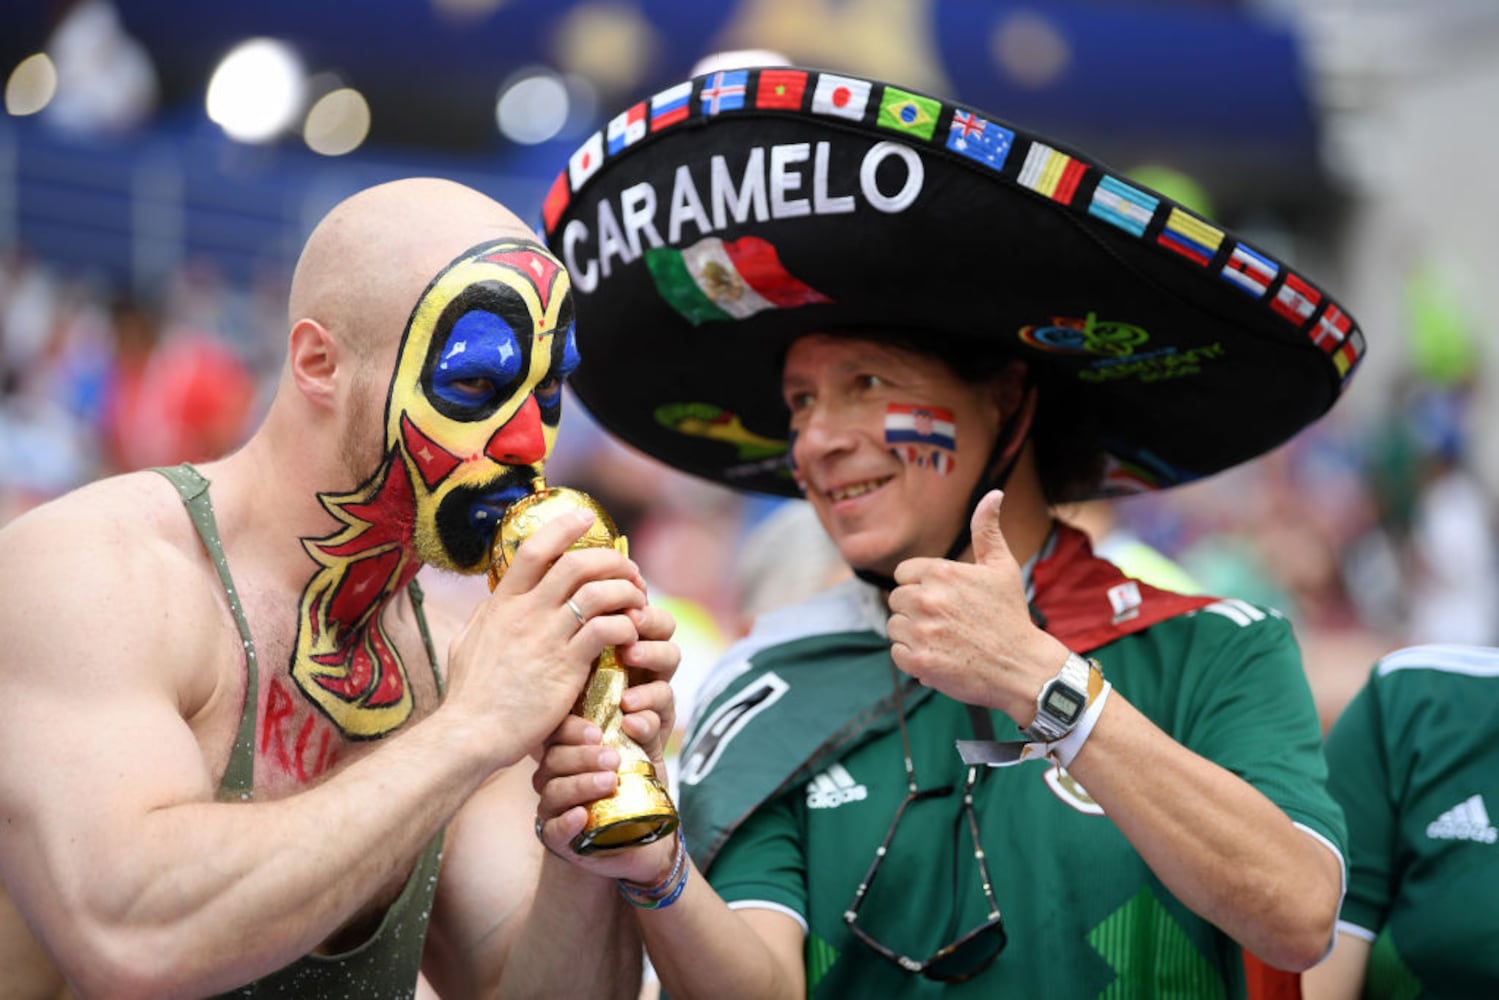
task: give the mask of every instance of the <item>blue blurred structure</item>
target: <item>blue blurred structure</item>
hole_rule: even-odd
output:
[[[230,280],[249,281],[264,268],[286,266],[312,220],[339,198],[368,183],[414,173],[443,173],[487,191],[528,217],[537,215],[543,190],[581,138],[616,109],[686,77],[747,8],[786,8],[779,0],[707,4],[691,0],[636,0],[605,5],[587,0],[511,0],[465,18],[438,11],[465,5],[404,0],[365,0],[357,5],[278,0],[226,5],[190,0],[116,0],[124,27],[149,51],[161,81],[161,109],[144,130],[112,138],[59,135],[39,121],[0,116],[0,249],[19,244],[59,266],[145,287],[190,258],[211,257]],[[1295,34],[1234,0],[1063,0],[1025,5],[977,0],[942,0],[921,5],[936,79],[947,80],[951,97],[1086,149],[1123,170],[1147,162],[1180,168],[1204,183],[1226,216],[1245,206],[1288,214],[1322,210],[1332,198],[1318,164],[1316,119]],[[355,154],[334,159],[317,156],[291,140],[267,147],[245,147],[226,138],[203,115],[203,92],[214,65],[236,42],[260,34],[294,42],[310,68],[331,70],[363,91],[375,113],[370,142]],[[649,29],[653,55],[629,91],[602,90],[594,120],[556,140],[533,146],[508,145],[495,130],[494,103],[500,83],[520,68],[553,62],[558,32],[577,14],[605,6],[627,9]],[[1016,17],[1040,26],[1065,55],[1044,80],[1006,72],[996,53],[997,32]],[[41,45],[68,2],[5,0],[0,74]],[[839,66],[777,45],[794,60],[879,77],[880,52],[851,39],[847,51],[826,39],[808,52],[839,53]],[[860,0],[796,0],[831,25],[859,15]]]
[[[264,149],[235,144],[208,124],[158,123],[140,135],[109,139],[57,135],[35,122],[0,118],[0,250],[12,242],[60,269],[105,284],[152,289],[189,259],[209,259],[230,282],[243,285],[291,264],[312,224],[337,201],[368,185],[402,176],[439,175],[462,181],[534,216],[540,203],[541,179],[510,174],[497,155],[467,156],[414,149],[387,149],[335,160],[294,148]]]
[[[1312,184],[1319,178],[1317,121],[1298,39],[1286,25],[1265,20],[1241,3],[1055,1],[1028,8],[1043,13],[1069,47],[1067,68],[1045,87],[1026,87],[996,73],[988,49],[997,12],[1025,6],[969,0],[938,4],[936,26],[943,62],[958,97],[1031,128],[1069,140],[1127,167],[1148,157],[1177,160],[1178,166],[1226,174],[1213,181],[1218,188],[1243,184]]]

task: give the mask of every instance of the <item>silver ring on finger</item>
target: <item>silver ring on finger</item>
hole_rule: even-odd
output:
[[[534,828],[537,839],[543,843],[545,843],[543,831],[544,821],[538,814],[535,819]]]
[[[585,616],[573,598],[569,597],[564,603],[577,620],[580,627],[587,623]]]

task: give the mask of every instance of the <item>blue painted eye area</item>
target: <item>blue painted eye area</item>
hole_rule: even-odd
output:
[[[564,379],[571,375],[579,366],[581,359],[577,346],[575,331],[576,329],[575,323],[570,323],[567,328],[563,343],[563,352],[560,367],[560,376]]]
[[[524,356],[519,339],[510,324],[492,311],[474,310],[465,313],[454,322],[438,352],[432,372],[432,393],[440,399],[461,408],[486,408],[508,393],[522,371]]]
[[[580,356],[576,345],[575,324],[569,324],[564,334],[560,335],[553,349],[553,365],[548,377],[536,387],[535,396],[546,420],[552,423],[559,412],[563,383],[578,367]]]

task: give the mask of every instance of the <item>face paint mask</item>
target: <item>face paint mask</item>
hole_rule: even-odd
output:
[[[387,401],[386,444],[402,453],[412,473],[417,551],[423,561],[469,574],[487,571],[489,548],[498,519],[511,502],[528,493],[554,443],[560,412],[562,382],[579,363],[572,327],[572,305],[567,274],[553,257],[531,244],[503,240],[459,260],[433,282],[415,309],[403,340]]]
[[[379,616],[387,601],[411,580],[424,562],[470,574],[486,571],[491,540],[505,507],[529,491],[553,445],[560,416],[562,382],[578,364],[568,275],[557,260],[532,242],[509,239],[476,246],[448,266],[423,292],[404,331],[386,400],[385,460],[368,481],[352,494],[320,496],[325,507],[346,526],[339,533],[303,544],[321,567],[303,594],[291,674],[304,694],[347,735],[362,738],[384,735],[408,719],[413,704],[404,666],[380,625]]]

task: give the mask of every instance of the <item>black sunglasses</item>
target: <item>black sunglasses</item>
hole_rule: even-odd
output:
[[[915,801],[947,795],[954,791],[951,785],[925,790],[918,790],[904,715],[898,677],[895,684],[897,716],[903,748],[908,792],[898,807],[890,825],[843,918],[853,935],[876,953],[907,972],[937,981],[957,983],[972,978],[987,969],[1005,948],[1007,937],[987,866],[972,798],[979,768],[969,767],[963,790],[963,810],[972,840],[974,852],[988,909],[987,920],[940,949],[922,962],[899,953],[880,942],[857,924],[858,913],[888,851],[896,830],[908,807]]]

